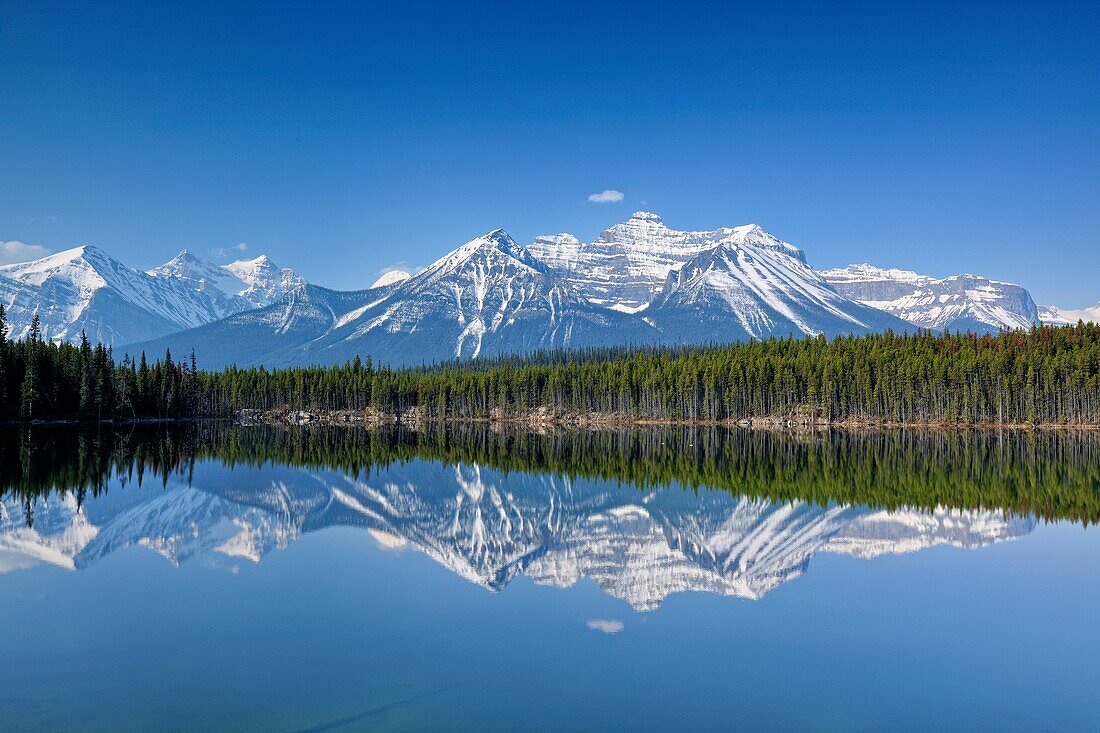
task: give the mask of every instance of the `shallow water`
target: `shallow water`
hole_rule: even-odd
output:
[[[979,505],[894,508],[696,487],[675,471],[651,481],[653,455],[634,455],[635,473],[615,477],[570,469],[584,462],[510,461],[531,451],[486,449],[493,435],[452,436],[449,450],[427,449],[421,438],[361,465],[332,466],[353,450],[327,432],[293,433],[297,459],[274,447],[270,434],[240,455],[251,434],[233,431],[200,444],[170,436],[141,439],[185,458],[168,466],[144,453],[142,485],[117,461],[97,486],[55,488],[8,493],[0,517],[0,714],[0,728],[20,730],[111,730],[612,729],[979,730],[1094,729],[1099,713],[1093,690],[1100,675],[1100,533],[1081,520]],[[969,472],[1011,482],[1010,458],[964,448]],[[861,463],[874,446],[827,435],[828,448]],[[85,467],[97,451],[118,456],[118,436],[98,437],[80,452]],[[1080,497],[1094,473],[1056,472]],[[1066,467],[1065,452],[1054,451],[1048,468]],[[28,437],[46,447],[55,437],[41,432]],[[57,464],[62,449],[37,454]],[[774,465],[762,472],[795,481]],[[51,466],[57,476],[88,475]],[[960,473],[929,473],[929,482]]]

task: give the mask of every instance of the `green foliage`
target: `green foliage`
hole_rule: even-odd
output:
[[[195,373],[184,364],[171,362],[170,355],[149,367],[142,353],[140,374],[131,358],[127,357],[117,365],[111,349],[100,344],[92,347],[83,333],[79,345],[46,342],[41,339],[36,316],[27,340],[14,342],[7,339],[3,308],[0,306],[0,421],[64,419],[68,420],[99,421],[123,418],[151,418],[168,419],[190,416],[196,413]]]
[[[794,415],[840,421],[869,421],[914,424],[1100,424],[1100,326],[1080,324],[1075,327],[1045,327],[993,336],[966,334],[873,335],[861,337],[785,339],[696,348],[611,349],[606,351],[558,352],[410,370],[377,369],[357,361],[340,366],[276,370],[231,368],[219,373],[199,375],[198,403],[206,415],[228,415],[238,408],[351,409],[374,408],[397,415],[414,406],[428,417],[447,419],[523,416],[538,408],[558,416],[600,413],[631,420],[721,421]]]
[[[65,418],[92,421],[141,418],[230,417],[239,409],[377,410],[396,415],[414,407],[429,419],[525,418],[536,410],[557,418],[601,414],[632,421],[721,422],[770,417],[927,425],[1100,425],[1100,326],[1080,324],[1074,327],[1045,327],[991,336],[964,334],[871,335],[861,337],[782,339],[710,347],[621,349],[554,352],[404,370],[376,368],[368,357],[332,367],[226,369],[216,373],[198,372],[195,359],[174,361],[170,352],[150,366],[143,352],[138,363],[128,355],[117,365],[109,347],[45,343],[35,332],[23,343],[0,339],[0,420]]]

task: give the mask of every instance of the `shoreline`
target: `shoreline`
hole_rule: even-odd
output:
[[[239,425],[270,425],[303,426],[319,425],[379,427],[385,425],[402,425],[408,427],[430,424],[476,424],[520,426],[532,428],[556,427],[575,428],[631,427],[675,427],[692,428],[713,427],[733,429],[813,431],[832,429],[859,430],[933,429],[946,431],[963,430],[1065,430],[1088,431],[1100,430],[1100,424],[1036,423],[994,423],[902,422],[886,420],[851,419],[830,421],[799,416],[761,417],[719,420],[680,420],[630,417],[610,414],[556,415],[537,410],[525,415],[502,414],[468,417],[441,417],[424,415],[414,407],[401,414],[380,412],[369,408],[362,410],[295,410],[289,409],[261,410],[247,409],[238,410],[232,421]]]
[[[288,427],[331,426],[376,428],[386,426],[402,426],[414,429],[419,426],[475,424],[540,428],[574,428],[583,429],[637,427],[713,428],[809,432],[833,429],[850,430],[899,430],[903,429],[952,431],[983,430],[1100,431],[1100,423],[969,423],[936,421],[930,422],[863,419],[828,420],[806,418],[801,416],[760,417],[717,420],[682,420],[632,417],[602,413],[554,415],[546,411],[534,411],[526,415],[500,414],[465,417],[444,417],[423,415],[416,407],[399,414],[382,412],[368,408],[363,410],[271,409],[242,408],[232,416],[215,416],[176,418],[132,418],[85,421],[75,418],[62,418],[0,421],[2,427],[76,427],[168,425],[202,422],[228,422],[244,427],[270,425]]]

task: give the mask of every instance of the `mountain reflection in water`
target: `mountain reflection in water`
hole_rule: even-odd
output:
[[[617,480],[532,465],[529,471],[502,467],[500,455],[489,450],[484,461],[439,459],[438,452],[415,449],[424,436],[391,435],[380,445],[414,447],[350,470],[336,467],[341,449],[338,437],[331,460],[292,461],[278,456],[216,457],[218,450],[248,440],[250,430],[287,437],[309,454],[332,439],[332,433],[240,428],[202,437],[158,434],[138,463],[138,470],[160,467],[161,486],[134,486],[134,464],[118,458],[134,435],[101,437],[78,453],[87,465],[96,451],[109,455],[110,477],[88,489],[54,484],[55,491],[8,491],[0,505],[0,572],[41,563],[80,570],[124,547],[147,547],[176,565],[198,557],[242,558],[256,562],[304,534],[331,527],[361,527],[385,547],[411,547],[423,552],[461,577],[497,592],[521,574],[544,586],[569,587],[585,577],[638,610],[654,609],[672,593],[696,590],[756,600],[805,571],[813,555],[824,552],[870,558],[884,554],[912,552],[936,545],[975,548],[1027,535],[1037,523],[1032,515],[994,506],[875,508],[867,505],[740,494],[726,489],[685,489],[676,482]],[[446,438],[461,445],[480,446],[499,437],[483,430]],[[187,460],[166,463],[153,449],[167,442]],[[868,451],[868,444],[839,448],[820,435],[826,450]],[[649,441],[666,446],[668,434]],[[59,439],[62,453],[72,436]]]

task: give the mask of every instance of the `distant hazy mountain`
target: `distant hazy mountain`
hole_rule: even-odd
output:
[[[1073,325],[1081,321],[1089,323],[1100,323],[1100,302],[1093,307],[1077,310],[1065,309],[1053,306],[1039,306],[1039,319],[1044,323],[1050,325]]]
[[[566,588],[585,578],[639,610],[655,609],[669,594],[696,591],[754,599],[803,574],[816,553],[840,553],[866,558],[942,545],[973,548],[1027,535],[1035,526],[1035,519],[982,510],[882,510],[801,502],[779,503],[717,491],[655,490],[644,492],[554,476],[519,473],[504,474],[478,466],[412,461],[360,476],[280,466],[236,467],[230,480],[215,469],[198,467],[192,487],[174,479],[166,488],[107,491],[79,510],[71,493],[34,505],[34,528],[27,528],[20,500],[0,501],[0,573],[42,562],[80,570],[127,546],[147,548],[176,564],[198,557],[256,561],[307,533],[340,526],[361,528],[385,546],[417,548],[464,579],[497,592],[523,574],[539,584]]]
[[[1028,329],[1039,322],[1039,312],[1030,294],[1023,287],[970,274],[959,275],[938,279],[904,270],[880,268],[867,264],[821,271],[821,275],[840,294],[869,306],[892,314],[916,326],[933,330],[949,329],[979,332],[997,332],[1001,330]]]
[[[177,279],[206,294],[224,310],[222,317],[241,311],[270,305],[285,296],[296,287],[303,285],[304,281],[288,268],[279,268],[265,254],[251,260],[241,260],[222,265],[213,264],[183,250],[175,257],[159,267],[149,270],[148,274],[161,278]]]
[[[48,340],[77,341],[83,329],[91,340],[116,345],[145,340],[201,325],[282,297],[295,279],[290,271],[271,271],[265,257],[219,267],[199,260],[185,252],[160,267],[146,273],[124,265],[95,246],[82,246],[34,261],[0,267],[0,301],[5,305],[11,337],[22,338],[28,334],[34,314],[40,316],[42,337]]]

